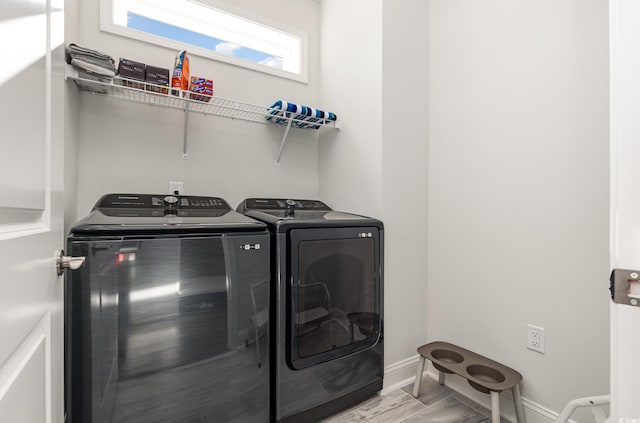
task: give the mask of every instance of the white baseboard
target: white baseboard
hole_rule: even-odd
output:
[[[414,383],[417,370],[417,365],[419,357],[416,355],[389,365],[384,368],[384,387],[380,394],[384,394]],[[445,375],[445,385],[464,396],[478,403],[486,408],[491,409],[490,396],[479,392],[470,386],[465,379],[456,375]],[[526,398],[522,397],[523,406],[525,411],[525,416],[527,423],[552,423],[558,418],[559,413]],[[510,391],[505,391],[500,396],[500,400],[501,416],[512,422],[516,422],[515,410],[512,396]],[[438,371],[432,368],[430,363],[427,360],[428,366],[427,375],[433,379],[438,380]],[[570,423],[575,423],[571,419]]]
[[[403,387],[406,385],[414,382],[417,369],[416,366],[419,360],[419,355],[414,356],[394,363],[385,367],[384,372],[384,380],[382,394],[386,394],[387,393]]]

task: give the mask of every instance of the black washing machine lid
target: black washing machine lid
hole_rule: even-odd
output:
[[[266,225],[232,210],[226,201],[218,197],[163,195],[164,194],[120,194],[108,194],[100,198],[88,216],[81,220],[70,229],[71,234],[106,233],[115,234],[173,232],[177,233],[194,232],[219,232],[231,230],[246,231],[264,230]]]
[[[282,233],[294,228],[337,227],[371,226],[383,230],[383,223],[377,219],[350,213],[334,211],[324,203],[318,200],[308,200],[273,198],[247,198],[237,207],[237,211],[267,224],[272,231]]]

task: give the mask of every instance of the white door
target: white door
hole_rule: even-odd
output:
[[[640,270],[640,2],[636,0],[610,0],[611,114],[611,268]],[[640,423],[640,366],[637,361],[640,356],[640,307],[611,303],[611,422]]]
[[[55,274],[54,251],[62,246],[63,158],[63,49],[64,23],[63,0],[0,0],[0,287],[0,422],[18,423],[63,422],[63,345],[62,300],[63,280]]]

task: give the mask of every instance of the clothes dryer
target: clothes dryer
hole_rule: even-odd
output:
[[[272,328],[274,351],[272,358],[272,407],[273,419],[278,422],[307,422],[316,421],[361,402],[381,389],[383,381],[383,254],[384,234],[383,223],[376,219],[332,210],[324,203],[314,200],[304,200],[251,198],[243,201],[237,210],[268,225],[272,238]]]

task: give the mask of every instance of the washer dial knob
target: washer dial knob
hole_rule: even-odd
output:
[[[285,202],[287,206],[287,213],[289,216],[293,216],[295,212],[296,201],[289,199],[288,198]]]
[[[165,205],[172,207],[177,205],[179,199],[175,196],[168,195],[170,196],[165,196],[163,200],[164,200]]]

